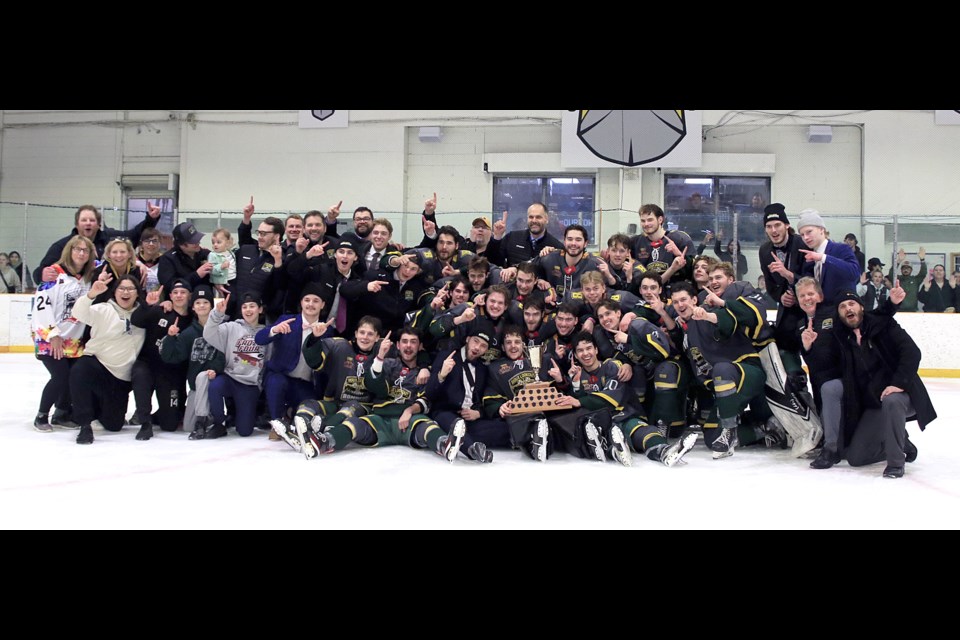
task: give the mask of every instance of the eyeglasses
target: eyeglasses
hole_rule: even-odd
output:
[[[160,240],[156,238],[152,238],[154,239],[149,239],[141,240],[140,243],[143,244],[159,244]]]
[[[271,235],[276,233],[272,231],[264,231],[258,230],[256,234],[260,237]]]
[[[89,254],[90,250],[86,247],[78,246],[72,248],[72,251],[78,253]]]
[[[374,219],[371,217],[357,217],[353,219],[356,222],[370,222]]]
[[[138,290],[136,287],[132,287],[126,286],[128,287],[119,286],[118,288],[117,286],[117,291],[131,292],[135,292]]]

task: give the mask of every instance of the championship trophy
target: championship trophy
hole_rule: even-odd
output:
[[[515,398],[506,403],[515,414],[537,413],[547,411],[564,410],[569,407],[556,406],[556,399],[562,394],[548,382],[538,381],[525,384],[516,394]],[[541,356],[542,347],[538,346],[527,347],[532,367],[536,377],[539,378],[539,372],[542,363]]]

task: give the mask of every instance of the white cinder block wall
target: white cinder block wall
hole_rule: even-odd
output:
[[[295,111],[199,111],[189,112],[151,111],[51,112],[0,111],[0,201],[66,205],[65,209],[30,209],[27,252],[34,263],[53,240],[71,231],[73,207],[88,202],[105,207],[122,207],[121,176],[180,173],[180,210],[239,210],[253,194],[259,211],[323,209],[342,198],[346,216],[361,203],[378,212],[391,212],[398,227],[402,210],[417,215],[426,196],[438,191],[441,211],[489,211],[492,206],[492,176],[481,171],[484,153],[560,153],[560,111],[351,111],[348,129],[299,130]],[[773,199],[784,202],[791,215],[806,207],[818,208],[825,216],[906,214],[951,214],[960,217],[960,198],[956,186],[960,168],[960,126],[935,126],[932,111],[875,111],[843,115],[836,111],[802,111],[803,116],[832,116],[815,122],[835,125],[831,144],[811,144],[805,138],[811,120],[791,117],[744,122],[746,115],[718,128],[711,128],[730,117],[726,111],[704,111],[705,154],[774,154]],[[662,203],[662,173],[654,169],[628,170],[599,170],[597,202],[607,212],[622,208],[627,212],[604,214],[599,240],[636,222],[635,210],[644,202]],[[880,225],[861,231],[858,219],[846,217],[830,221],[832,236],[839,239],[850,230],[859,235],[869,257],[889,251],[889,239]],[[4,205],[0,210],[0,251],[22,246],[23,205]],[[421,143],[417,136],[418,126],[441,125],[445,136],[440,143]],[[927,243],[927,251],[949,253],[960,248],[948,243]],[[419,238],[418,224],[410,224],[401,239],[408,242]],[[115,225],[119,215],[107,212],[108,224]]]

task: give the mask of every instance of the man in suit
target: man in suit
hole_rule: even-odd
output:
[[[505,219],[494,224],[493,237],[489,242],[487,252],[492,255],[499,251],[503,262],[489,261],[502,266],[513,266],[539,256],[544,247],[553,247],[559,250],[564,248],[563,243],[558,239],[546,231],[549,217],[549,213],[544,203],[536,202],[527,207],[527,228],[503,234],[506,227]]]
[[[806,209],[800,212],[798,231],[807,249],[799,249],[805,260],[800,275],[813,277],[822,287],[825,304],[836,304],[839,300],[840,293],[845,290],[854,290],[860,276],[860,266],[854,253],[848,245],[828,240],[824,221],[817,210]]]
[[[303,287],[300,304],[301,312],[295,315],[283,315],[277,322],[258,331],[255,337],[256,344],[265,346],[273,342],[274,347],[265,367],[264,388],[269,415],[272,420],[280,420],[289,425],[288,409],[298,407],[302,401],[319,396],[314,385],[314,372],[306,362],[302,352],[303,344],[312,333],[313,325],[319,322],[323,303],[323,289],[319,282],[309,282]]]
[[[472,460],[483,463],[493,462],[493,455],[486,447],[510,447],[510,437],[507,423],[499,419],[481,419],[482,394],[487,382],[487,368],[480,359],[492,341],[493,329],[485,320],[475,324],[464,345],[438,355],[431,370],[431,376],[425,392],[432,409],[430,414],[448,435],[440,440],[438,452],[452,462],[456,457],[461,447],[465,447],[466,455]]]

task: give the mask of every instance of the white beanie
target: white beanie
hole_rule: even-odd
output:
[[[825,228],[825,224],[823,219],[817,210],[813,209],[806,209],[801,211],[797,228],[798,232],[807,226],[815,226]]]

